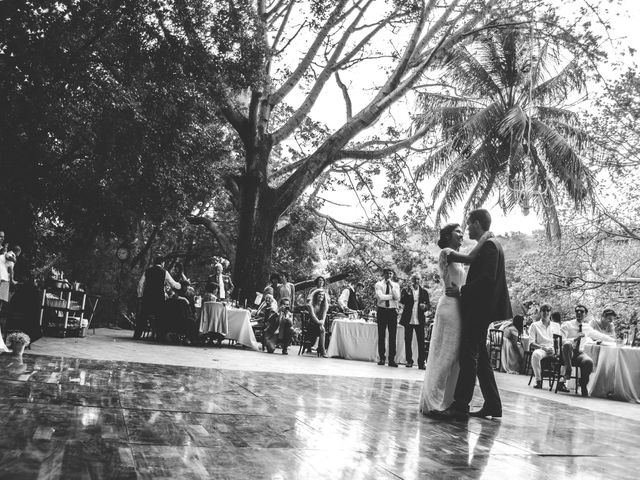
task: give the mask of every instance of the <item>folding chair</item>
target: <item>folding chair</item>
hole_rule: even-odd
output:
[[[489,352],[490,362],[494,370],[500,370],[501,366],[502,349],[503,341],[503,331],[498,329],[489,329]]]

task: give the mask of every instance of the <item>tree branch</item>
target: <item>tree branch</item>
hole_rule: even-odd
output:
[[[340,14],[348,0],[339,0],[320,31],[318,33],[312,44],[304,56],[299,64],[291,75],[276,92],[269,96],[269,102],[272,107],[280,103],[291,91],[299,82],[312,62],[321,46],[331,30],[339,20]]]
[[[235,253],[235,249],[228,237],[214,220],[203,216],[187,216],[187,221],[193,225],[201,225],[214,235],[218,243],[228,258],[233,258]]]
[[[341,80],[338,72],[336,70],[335,75],[336,82],[341,90],[345,102],[346,112],[347,121],[351,119],[353,115],[352,114],[352,103],[349,94],[347,86]]]

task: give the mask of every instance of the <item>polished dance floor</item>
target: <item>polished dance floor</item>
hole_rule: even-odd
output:
[[[421,416],[417,411],[421,381],[292,374],[277,374],[28,355],[22,359],[0,354],[0,479],[9,479],[235,479],[467,479],[471,478],[556,479],[638,478],[637,455],[640,442],[640,422],[554,402],[552,393],[547,399],[503,391],[504,417],[501,421],[474,419],[444,423]]]

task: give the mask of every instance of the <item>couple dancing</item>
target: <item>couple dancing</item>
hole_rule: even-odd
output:
[[[419,409],[424,414],[443,419],[465,418],[469,415],[476,417],[502,417],[502,405],[486,347],[487,330],[491,322],[512,318],[512,314],[505,275],[504,253],[501,246],[490,232],[491,218],[488,210],[480,209],[469,213],[467,220],[469,237],[479,242],[467,256],[458,252],[463,240],[463,231],[458,224],[449,224],[441,230],[438,244],[442,249],[439,259],[439,270],[445,293],[440,299],[436,311]],[[475,389],[476,375],[484,398],[484,404],[480,410],[469,413],[469,406]],[[463,263],[470,264],[466,281]]]

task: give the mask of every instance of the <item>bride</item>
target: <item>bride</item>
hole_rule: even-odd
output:
[[[420,411],[424,414],[428,414],[433,411],[441,411],[447,409],[452,403],[459,372],[459,356],[462,322],[459,298],[443,295],[439,299],[435,315],[429,351],[420,402]],[[469,254],[465,255],[458,252],[463,240],[463,231],[459,224],[448,224],[441,229],[438,245],[441,249],[439,260],[439,272],[444,292],[445,288],[453,285],[462,286],[465,282],[466,273],[461,263],[471,263],[486,240],[493,236],[490,232],[486,232],[479,240],[477,244]]]

